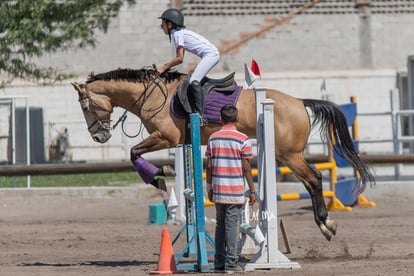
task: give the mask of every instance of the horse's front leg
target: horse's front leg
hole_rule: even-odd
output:
[[[165,180],[161,178],[155,178],[161,176],[175,176],[175,170],[169,166],[163,166],[159,168],[152,164],[148,161],[141,157],[142,154],[149,152],[155,151],[166,148],[171,147],[171,142],[170,142],[163,138],[160,132],[156,131],[149,136],[138,144],[131,148],[130,154],[131,162],[133,163],[136,170],[144,182],[152,185],[159,189],[166,191],[166,187]]]
[[[136,145],[131,148],[130,153],[131,160],[133,163],[135,159],[139,158],[142,154],[172,147],[176,146],[176,144],[174,144],[163,136],[160,131],[156,131],[152,133],[146,138]]]

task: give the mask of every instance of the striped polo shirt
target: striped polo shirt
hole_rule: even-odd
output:
[[[206,151],[206,157],[211,159],[212,184],[213,190],[213,201],[217,203],[228,204],[243,204],[245,200],[244,190],[245,190],[242,162],[242,158],[251,159],[253,156],[252,147],[247,135],[238,131],[234,125],[224,125],[220,130],[212,134],[208,141]]]

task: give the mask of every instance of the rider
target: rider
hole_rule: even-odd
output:
[[[192,89],[195,101],[195,112],[199,113],[202,119],[202,125],[207,125],[207,120],[204,115],[204,100],[200,82],[215,65],[219,62],[220,56],[218,49],[204,37],[192,31],[185,28],[184,23],[184,17],[180,10],[171,8],[164,11],[159,18],[162,19],[161,27],[165,34],[169,35],[170,43],[172,35],[176,49],[176,57],[163,65],[158,66],[157,70],[160,74],[172,67],[180,64],[183,62],[185,49],[201,58],[201,59],[192,74],[189,81],[190,85],[189,89]]]

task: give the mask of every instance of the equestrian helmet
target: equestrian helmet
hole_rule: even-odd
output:
[[[181,11],[180,11],[176,9],[173,8],[165,10],[159,18],[160,19],[162,19],[170,21],[176,25],[179,26],[184,26],[184,17]]]

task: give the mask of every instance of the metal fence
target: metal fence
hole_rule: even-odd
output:
[[[30,155],[30,144],[31,146],[30,139],[30,115],[29,96],[0,96],[0,104],[3,106],[8,106],[10,109],[10,127],[8,128],[12,131],[10,132],[11,138],[8,133],[0,138],[2,139],[6,139],[11,141],[11,163],[15,165],[17,160],[16,155],[16,102],[23,101],[25,108],[25,121],[26,123],[24,127],[25,131],[26,164],[30,165],[31,156]],[[30,186],[30,177],[28,174],[26,179],[28,189]],[[7,143],[5,143],[5,151],[8,151],[7,147]]]

